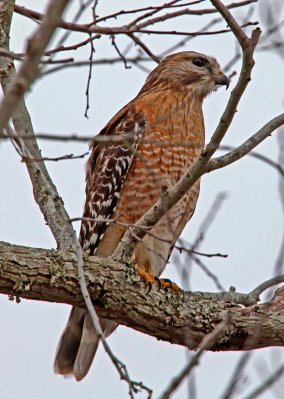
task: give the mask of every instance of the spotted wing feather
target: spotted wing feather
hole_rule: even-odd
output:
[[[121,190],[142,135],[146,128],[146,120],[143,113],[136,111],[135,107],[130,105],[119,112],[100,133],[99,136],[110,136],[110,140],[106,142],[99,142],[95,139],[91,144],[91,155],[87,164],[86,187],[86,200],[80,234],[80,242],[84,250],[88,250],[93,255],[107,227],[119,200]],[[125,137],[125,141],[119,141],[112,140],[112,137]]]

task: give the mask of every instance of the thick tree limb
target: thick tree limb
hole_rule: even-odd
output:
[[[242,302],[246,295],[232,292],[228,293],[209,293],[187,292],[178,296],[170,290],[166,292],[162,290],[158,292],[157,287],[153,287],[151,292],[147,294],[148,289],[136,274],[132,265],[123,264],[111,259],[90,257],[85,259],[85,274],[90,294],[99,316],[106,317],[115,321],[162,340],[181,345],[192,349],[196,349],[206,334],[213,330],[215,326],[225,318],[228,312],[232,313],[233,320],[229,327],[213,346],[210,350],[245,350],[273,346],[284,346],[284,289],[278,289],[270,302],[263,304],[256,304],[246,307],[238,305],[238,298]],[[0,292],[14,298],[23,298],[53,302],[64,303],[77,306],[84,306],[84,302],[77,277],[77,262],[75,254],[49,250],[23,247],[0,242]],[[284,275],[273,283],[284,281]],[[249,302],[255,303],[255,298]]]

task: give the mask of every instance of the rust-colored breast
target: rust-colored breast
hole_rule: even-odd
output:
[[[188,97],[184,98],[178,95],[164,96],[156,94],[149,96],[143,97],[135,103],[137,110],[143,112],[146,117],[147,127],[132,163],[127,176],[114,217],[124,223],[135,223],[159,198],[163,190],[173,187],[200,152],[204,145],[204,125],[201,105],[200,101],[192,100]],[[188,201],[196,201],[198,194],[198,189],[196,188],[187,194],[182,202],[185,207]]]

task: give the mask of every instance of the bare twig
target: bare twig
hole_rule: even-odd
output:
[[[84,116],[87,118],[88,118],[88,112],[90,105],[89,101],[90,85],[92,76],[93,60],[93,56],[95,52],[94,46],[92,41],[90,41],[90,47],[89,66],[89,70],[88,74],[86,92],[85,91],[86,99],[86,104]]]
[[[284,232],[282,232],[282,238],[278,256],[275,265],[274,274],[277,275],[284,272]],[[279,152],[279,156],[278,161],[280,165],[284,165],[284,127],[282,126],[279,133],[278,138]],[[280,201],[282,208],[282,227],[283,225],[284,205],[284,184],[283,179],[279,179],[279,191]],[[283,231],[283,226],[282,228]]]
[[[194,36],[188,36],[179,41],[174,45],[168,48],[159,55],[160,58],[162,58],[167,55],[179,49],[184,46],[190,41],[194,39]],[[215,24],[219,23],[222,19],[220,18],[216,18],[212,20],[200,29],[199,31],[202,32],[206,31],[212,28]]]
[[[235,396],[234,395],[239,384],[242,376],[245,370],[245,365],[246,367],[247,363],[251,356],[251,352],[245,352],[245,353],[241,355],[240,359],[237,364],[232,374],[232,376],[229,382],[224,394],[222,395],[220,399],[230,399]]]
[[[284,175],[284,167],[282,166],[284,163],[284,158],[282,162],[279,156],[279,161],[277,162],[265,155],[259,152],[254,151],[251,149],[249,153],[245,155],[247,155],[263,162],[275,169],[280,175],[281,179],[281,182]],[[221,145],[219,149],[223,151],[229,151],[236,150],[236,147],[234,147],[227,145]],[[279,142],[283,137],[284,139],[284,130],[283,128],[283,132],[280,131],[277,136]],[[239,146],[238,148],[238,152],[243,150],[241,150]]]
[[[124,25],[120,27],[104,27],[98,26],[99,19],[96,20],[96,25],[90,24],[79,24],[65,21],[61,19],[58,22],[58,27],[68,30],[89,33],[97,33],[109,35],[112,34],[127,34],[131,33],[140,32],[148,33],[151,32],[144,29],[141,29],[139,23],[135,29],[130,29]],[[217,13],[215,8],[202,9],[198,10],[186,8],[178,12],[172,13],[168,13],[160,17],[160,21],[165,21],[169,19],[175,18],[182,15],[201,15]],[[15,12],[25,16],[33,18],[35,20],[42,21],[45,15],[41,13],[16,4],[15,7]],[[229,10],[237,7],[241,7],[255,2],[258,0],[247,0],[245,1],[234,2],[226,6]],[[152,25],[153,23],[153,19],[148,19],[148,21],[143,23],[143,26]],[[178,32],[172,31],[166,31],[166,34],[179,34]],[[121,15],[125,14],[125,11],[120,11]],[[106,20],[108,18],[103,16],[102,20]],[[161,31],[153,32],[160,34]],[[131,22],[129,24],[131,27]],[[160,6],[161,8],[164,6]]]
[[[140,40],[137,36],[132,33],[130,33],[129,36],[136,44],[137,45],[142,48],[147,55],[149,55],[149,57],[157,63],[159,63],[161,59],[161,58],[157,56],[146,46],[144,42]]]
[[[238,147],[228,153],[224,155],[210,160],[207,165],[206,172],[210,172],[217,169],[222,168],[240,159],[246,155],[264,140],[270,136],[275,131],[284,124],[284,113],[274,118],[266,124],[247,140],[242,144]]]
[[[46,50],[44,53],[45,56],[49,56],[64,51],[76,50],[95,40],[100,38],[102,36],[98,34],[94,34],[96,35],[90,35],[89,38],[86,39],[80,42],[73,44],[74,45],[65,46],[61,44],[54,48],[49,50]],[[23,56],[26,54],[22,54]]]
[[[182,281],[188,282],[190,279],[190,273],[192,269],[192,265],[193,261],[200,267],[203,272],[212,279],[218,289],[224,292],[224,290],[217,276],[213,273],[201,262],[197,256],[193,256],[200,254],[197,250],[201,244],[205,237],[206,233],[213,222],[219,211],[226,197],[226,194],[222,192],[218,194],[210,208],[208,213],[205,216],[200,226],[196,237],[191,247],[191,251],[188,254],[181,272],[182,274]],[[221,256],[226,258],[226,255]]]
[[[219,150],[226,151],[230,151],[230,152],[221,157],[213,158],[209,161],[207,168],[209,172],[219,168],[224,167],[238,160],[247,155],[260,160],[264,162],[278,171],[284,177],[284,169],[282,166],[283,162],[276,162],[263,154],[253,151],[253,149],[272,134],[277,128],[277,126],[282,126],[283,122],[283,113],[277,117],[273,119],[241,145],[237,147],[227,146],[229,145],[220,145]],[[133,134],[126,135],[122,138],[116,135],[100,136],[95,136],[87,135],[89,136],[80,135],[76,133],[65,135],[54,133],[37,133],[34,135],[26,135],[21,139],[26,140],[34,140],[34,138],[41,140],[65,142],[69,141],[76,142],[88,142],[92,140],[96,142],[122,142],[133,139]],[[192,147],[192,143],[183,142],[183,143],[176,142],[172,143],[166,141],[158,145],[164,146],[175,145],[179,145],[183,147],[190,146]],[[143,140],[142,138],[141,143],[150,144],[157,144],[157,142],[152,140]],[[8,134],[0,135],[0,139],[5,140],[12,138]],[[282,129],[279,133],[279,141],[282,134]]]
[[[67,154],[62,156],[56,157],[49,157],[33,158],[23,157],[22,155],[22,161],[26,163],[31,162],[35,162],[52,161],[56,162],[64,160],[69,160],[80,159],[85,158],[88,154],[89,156],[89,152],[85,152],[85,153],[78,155],[71,154]]]
[[[119,56],[124,64],[125,69],[129,69],[132,67],[127,64],[127,60],[123,54],[122,54],[117,45],[115,40],[115,36],[113,35],[111,35],[110,38],[111,38],[111,42]]]
[[[220,337],[224,332],[228,326],[232,323],[232,315],[228,312],[226,318],[214,328],[214,330],[206,335],[199,346],[199,348],[195,355],[191,358],[189,362],[175,378],[171,382],[165,390],[159,397],[159,399],[169,399],[173,393],[180,385],[183,381],[190,373],[195,366],[198,365],[200,357],[204,352],[206,350],[213,346]]]
[[[269,288],[284,282],[284,274],[277,276],[266,281],[262,283],[252,291],[247,294],[238,293],[234,291],[216,293],[216,296],[221,298],[226,301],[241,304],[245,306],[249,306],[255,304],[259,301],[259,298],[262,293]],[[207,298],[211,297],[211,293],[205,293],[199,292],[202,298]]]
[[[221,283],[220,282],[218,277],[208,269],[208,267],[196,256],[192,255],[192,257],[195,262],[200,268],[214,283],[216,287],[219,291],[225,291],[225,289]]]
[[[86,9],[90,6],[93,1],[94,0],[86,0],[86,2],[82,1],[80,1],[79,7],[72,20],[73,23],[78,21]],[[71,31],[65,31],[63,35],[59,40],[57,44],[57,47],[63,46],[63,44],[68,38],[71,34]]]
[[[284,372],[284,366],[283,364],[273,373],[258,387],[250,394],[244,398],[242,399],[255,399],[258,397],[269,388],[277,381],[279,380],[279,378],[283,376]]]

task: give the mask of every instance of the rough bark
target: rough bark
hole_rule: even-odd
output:
[[[192,292],[176,295],[171,289],[158,291],[157,285],[147,294],[148,288],[136,273],[131,264],[123,264],[109,258],[85,257],[85,273],[89,291],[94,304],[99,316],[106,317],[142,332],[153,336],[158,339],[185,346],[191,349],[196,349],[204,336],[214,328],[230,312],[232,316],[232,322],[211,350],[245,350],[271,346],[284,346],[284,289],[277,289],[271,302],[244,307],[230,301],[228,295]],[[77,277],[76,257],[71,253],[45,249],[31,248],[0,242],[0,292],[18,300],[22,298],[69,304],[83,307],[84,303]]]

